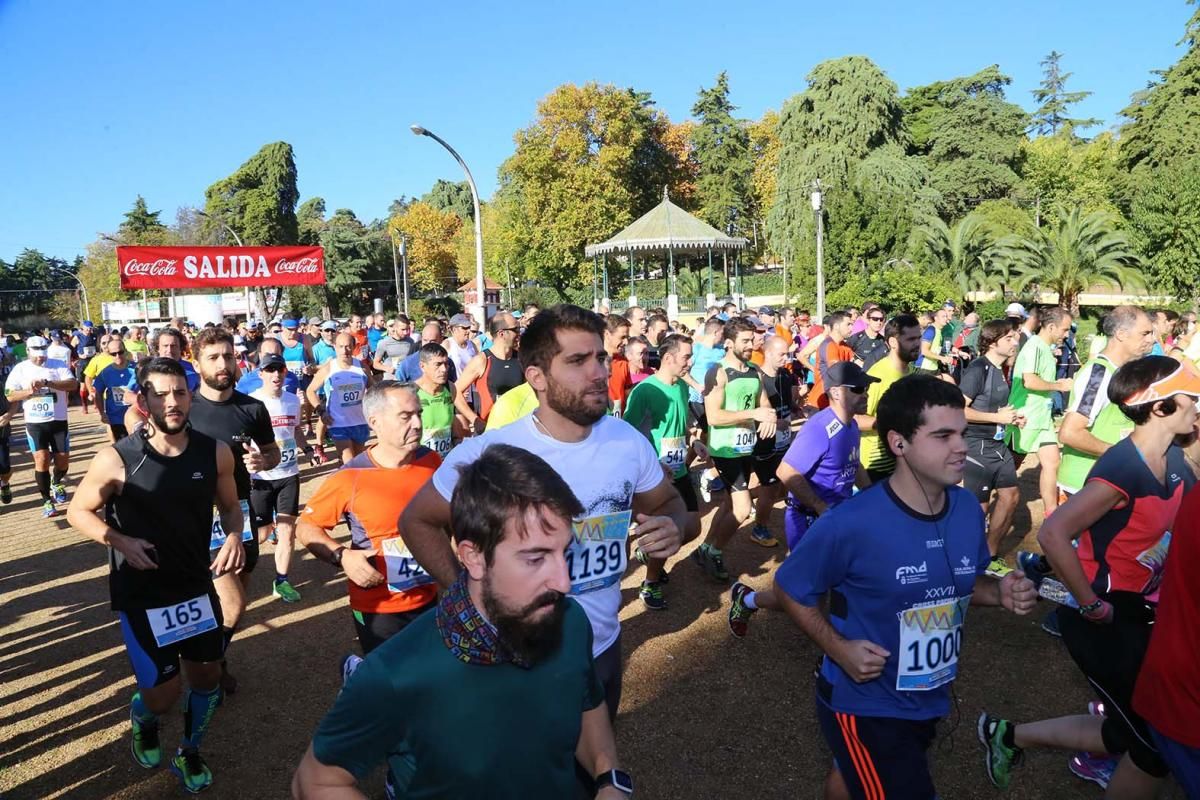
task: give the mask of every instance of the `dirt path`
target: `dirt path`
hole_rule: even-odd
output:
[[[641,798],[817,798],[829,760],[818,732],[810,697],[816,649],[781,615],[757,614],[746,640],[734,640],[725,625],[729,594],[686,561],[673,565],[667,612],[647,612],[635,597],[641,570],[626,577],[623,646],[627,663],[617,732],[622,760],[636,777]],[[43,521],[22,436],[16,429],[16,500],[0,510],[0,788],[5,800],[56,798],[154,798],[186,796],[165,768],[147,773],[134,765],[128,751],[128,703],[134,684],[108,598],[104,551],[70,530],[62,517]],[[253,601],[229,657],[242,689],[219,711],[204,751],[216,778],[206,797],[243,799],[287,797],[290,773],[339,687],[339,658],[356,646],[342,579],[329,566],[304,557],[293,567],[293,580],[304,599],[295,607],[269,598],[271,549],[267,546],[253,585]],[[943,798],[989,798],[999,796],[986,780],[973,722],[983,706],[1022,719],[1081,712],[1090,695],[1061,644],[1038,630],[1038,617],[1019,619],[993,609],[971,609],[957,692],[960,714],[951,720],[935,751],[937,784]],[[1069,775],[1064,754],[1034,753],[1018,774],[1006,798],[1097,798],[1100,790]],[[741,536],[728,552],[727,567],[763,588],[782,553],[760,548]],[[91,455],[106,442],[95,415],[85,417],[72,408],[73,483],[77,483]],[[181,715],[164,720],[164,746],[180,735]],[[309,495],[325,470],[305,470],[304,498]],[[1016,521],[1018,531],[1029,531],[1030,514],[1023,506]],[[1022,479],[1025,497],[1037,495],[1027,467]]]

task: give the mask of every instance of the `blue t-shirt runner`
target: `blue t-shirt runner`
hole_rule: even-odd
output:
[[[119,367],[114,363],[99,371],[93,383],[97,400],[103,395],[103,407],[109,425],[123,426],[126,413],[130,405],[128,396],[136,392],[136,370],[132,364],[127,364],[123,367]]]
[[[852,417],[847,425],[842,422],[830,407],[810,417],[801,427],[782,460],[804,477],[819,499],[831,508],[849,498],[853,491],[859,463],[860,432],[856,421]],[[793,550],[817,517],[819,509],[806,508],[793,494],[786,499],[785,532],[789,549]]]

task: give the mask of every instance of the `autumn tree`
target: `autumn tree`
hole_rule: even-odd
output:
[[[405,212],[392,218],[388,223],[391,230],[405,235],[408,266],[409,284],[423,291],[452,289],[457,276],[456,238],[463,223],[462,219],[453,212],[439,210],[423,201],[410,203]]]

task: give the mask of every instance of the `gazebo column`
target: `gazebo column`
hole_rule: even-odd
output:
[[[598,256],[593,256],[593,303],[592,308],[593,312],[598,311],[599,306],[598,299],[597,281],[598,263]]]
[[[666,286],[668,292],[667,299],[667,315],[669,319],[678,319],[679,304],[676,284],[675,279],[675,273],[673,255],[673,247],[668,244],[668,270]]]
[[[611,309],[611,302],[609,290],[607,263],[607,252],[603,255],[602,268],[602,272],[601,276],[602,284],[601,296],[603,305]]]
[[[628,257],[630,274],[629,291],[627,307],[631,307],[637,305],[637,298],[635,284],[635,260],[631,246],[628,250]]]
[[[707,291],[706,298],[706,308],[715,305],[716,298],[713,287],[713,272],[712,249],[710,245],[707,252],[708,256]]]

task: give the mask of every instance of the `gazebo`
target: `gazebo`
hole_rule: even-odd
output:
[[[670,200],[665,186],[662,202],[605,242],[585,246],[585,255],[593,260],[593,285],[594,307],[598,307],[601,294],[608,302],[608,278],[607,259],[610,254],[627,258],[631,281],[630,305],[636,305],[637,299],[633,291],[634,267],[637,256],[666,256],[668,281],[668,314],[673,317],[678,314],[678,296],[676,292],[674,259],[676,254],[698,255],[706,253],[708,258],[708,305],[716,301],[712,288],[712,258],[714,250],[726,255],[732,251],[735,255],[735,270],[737,265],[736,254],[748,246],[746,238],[729,236],[685,211]],[[602,257],[604,261],[601,271],[599,261]]]

